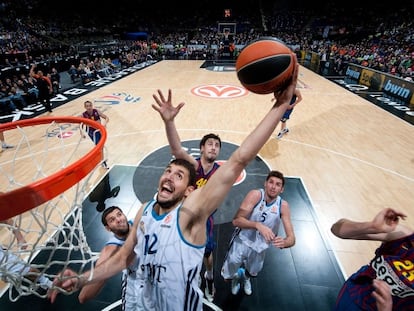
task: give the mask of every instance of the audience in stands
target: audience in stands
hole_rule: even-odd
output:
[[[262,2],[260,8],[252,10],[258,6],[255,1],[253,6],[243,2],[231,17],[216,16],[216,11],[207,12],[204,7],[210,7],[208,0],[200,0],[207,6],[189,6],[195,13],[185,17],[172,5],[166,9],[167,15],[160,11],[152,14],[144,13],[153,9],[142,1],[128,7],[128,11],[123,5],[110,7],[111,15],[101,19],[97,10],[95,18],[86,18],[82,13],[70,14],[72,7],[65,7],[65,11],[51,4],[45,9],[43,1],[15,0],[2,0],[0,10],[5,18],[0,21],[0,80],[6,84],[8,89],[1,99],[2,108],[14,110],[17,102],[11,104],[9,79],[16,83],[21,74],[28,74],[32,64],[37,64],[52,81],[54,94],[59,93],[60,83],[55,72],[68,74],[74,84],[80,78],[83,83],[109,76],[120,68],[126,68],[151,59],[215,59],[223,46],[224,37],[218,30],[218,22],[237,22],[237,33],[232,37],[233,57],[237,57],[240,47],[263,35],[270,35],[280,38],[296,51],[312,51],[320,56],[323,66],[327,64],[333,74],[343,75],[348,63],[354,63],[397,76],[409,81],[414,79],[414,33],[413,8],[398,0],[384,13],[379,5],[368,9],[367,6],[343,8],[327,1],[323,6],[313,7],[309,4],[305,7],[289,9],[276,2]],[[36,88],[28,86],[27,79],[22,79],[27,88],[18,87],[24,91],[17,90],[29,105],[38,96]],[[138,29],[147,34],[147,38],[124,39],[124,34],[130,29]],[[195,14],[203,7],[203,14]],[[137,14],[125,14],[135,10]]]
[[[55,67],[52,67],[51,70],[50,76],[49,78],[52,84],[53,94],[55,95],[59,93],[59,89],[61,88],[60,80],[61,81],[60,73],[58,71]]]

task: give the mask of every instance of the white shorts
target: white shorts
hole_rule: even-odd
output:
[[[254,277],[262,270],[266,252],[266,250],[259,253],[253,250],[242,242],[238,235],[234,240],[227,254],[221,270],[221,274],[224,279],[232,279],[241,265],[243,265],[250,275]]]
[[[141,293],[143,289],[143,281],[137,279],[136,275],[136,271],[130,271],[129,268],[123,276],[122,283],[122,311],[142,310]],[[129,274],[127,277],[127,272]]]

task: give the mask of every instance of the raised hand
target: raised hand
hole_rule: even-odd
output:
[[[161,116],[164,121],[173,121],[176,116],[184,105],[185,103],[183,102],[179,103],[175,108],[172,104],[172,93],[170,88],[168,91],[168,96],[167,101],[165,98],[161,90],[157,90],[158,94],[159,95],[153,94],[153,97],[157,104],[152,104],[152,106],[155,110],[159,112]]]
[[[383,232],[386,233],[390,232],[394,230],[398,224],[400,218],[405,219],[406,215],[402,213],[390,208],[387,208],[380,211],[374,218],[372,222],[379,232]]]

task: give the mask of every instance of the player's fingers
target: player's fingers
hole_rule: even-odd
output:
[[[155,101],[158,105],[159,106],[161,106],[162,102],[160,100],[157,96],[158,95],[154,94],[152,96]]]
[[[154,104],[151,104],[152,108],[157,111],[160,112],[160,107],[159,109],[160,104],[158,104],[158,106]]]
[[[57,290],[50,290],[47,295],[48,295],[48,297],[52,304],[53,303],[54,303],[56,299],[58,293]]]
[[[165,99],[163,94],[161,90],[158,89],[157,91],[162,102],[165,102]]]
[[[178,105],[176,108],[179,112],[181,109],[185,104],[186,103],[182,102],[179,104]]]

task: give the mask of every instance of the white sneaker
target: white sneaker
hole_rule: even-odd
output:
[[[289,132],[289,130],[290,129],[286,128],[282,130],[281,130],[276,137],[277,139],[281,139],[282,138],[284,134]]]
[[[231,291],[233,295],[237,295],[240,289],[240,283],[238,277],[235,276],[232,280]]]
[[[250,278],[248,278],[246,277],[244,281],[244,291],[246,295],[251,295],[252,293],[252,289],[251,285]]]
[[[232,280],[232,290],[231,290],[233,295],[237,295],[240,289],[240,281],[245,279],[245,272],[243,268],[240,267],[235,274]]]
[[[6,143],[2,143],[2,149],[9,149],[15,147],[12,145],[10,145]]]

